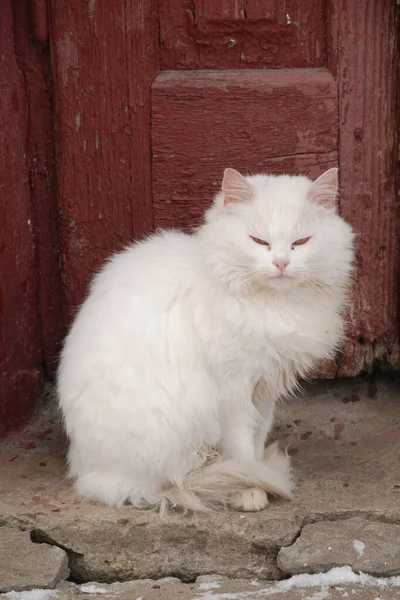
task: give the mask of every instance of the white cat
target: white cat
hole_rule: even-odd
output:
[[[156,234],[112,257],[92,282],[88,298],[80,309],[66,341],[59,370],[58,392],[69,440],[69,471],[83,497],[100,500],[109,505],[131,504],[137,507],[170,503],[199,511],[231,505],[244,510],[259,510],[267,506],[267,493],[290,497],[293,486],[288,458],[273,445],[264,453],[264,443],[272,425],[275,402],[295,389],[297,378],[306,375],[318,359],[331,357],[343,337],[342,311],[346,303],[353,252],[353,232],[336,212],[337,169],[330,169],[314,182],[304,176],[244,176],[227,168],[219,194],[201,226],[191,236],[174,230]]]

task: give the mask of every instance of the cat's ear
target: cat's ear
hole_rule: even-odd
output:
[[[337,199],[339,182],[338,179],[338,168],[331,168],[314,181],[311,187],[309,194],[310,199],[314,200],[328,209],[337,210]]]
[[[252,198],[254,191],[243,175],[233,169],[229,168],[225,169],[222,184],[222,190],[224,194],[224,204],[248,201]]]

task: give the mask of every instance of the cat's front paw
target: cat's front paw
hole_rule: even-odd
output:
[[[235,494],[232,498],[231,501],[232,506],[237,509],[242,511],[253,512],[263,510],[267,506],[268,502],[267,494],[264,490],[257,488],[248,488],[239,493]]]

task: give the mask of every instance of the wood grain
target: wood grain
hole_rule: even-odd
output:
[[[35,240],[34,225],[30,208],[29,169],[26,159],[26,142],[28,135],[28,113],[23,78],[18,66],[14,50],[13,19],[10,0],[4,0],[0,4],[0,21],[2,25],[2,33],[0,37],[0,51],[2,70],[0,81],[0,167],[1,171],[0,234],[0,363],[1,370],[0,385],[0,438],[13,427],[21,426],[34,410],[42,389],[42,356],[40,348],[39,320],[37,299],[38,289],[38,267],[35,254]]]
[[[199,72],[162,72],[153,83],[153,193],[156,225],[188,227],[198,222],[203,211],[219,188],[224,168],[228,166],[247,172],[282,172],[305,173],[315,176],[337,163],[337,85],[329,73],[321,68],[300,70]]]
[[[26,106],[28,115],[26,152],[30,184],[30,198],[33,228],[36,234],[36,248],[38,263],[39,288],[38,294],[41,340],[47,375],[54,376],[60,349],[60,343],[65,331],[62,321],[62,306],[63,292],[61,284],[59,257],[58,213],[55,170],[55,154],[53,100],[53,91],[49,52],[47,44],[47,13],[45,3],[41,0],[36,0],[32,7],[32,19],[30,19],[30,0],[14,0],[13,5],[16,54],[19,68],[23,76]]]
[[[163,69],[227,69],[250,68],[321,67],[326,65],[326,0],[287,0],[283,3],[279,0],[226,0],[215,2],[204,0],[164,0],[160,4],[160,56]]]
[[[390,0],[359,1],[355,3],[338,0],[337,8],[338,28],[338,67],[340,134],[339,154],[341,171],[341,210],[343,215],[354,227],[357,234],[358,278],[354,292],[354,305],[351,317],[350,340],[340,362],[339,375],[353,375],[365,371],[400,367],[398,340],[399,214],[396,205],[396,156],[397,142],[396,115],[396,32],[397,28],[396,3]]]
[[[52,3],[51,31],[56,113],[58,194],[61,234],[62,270],[66,303],[66,321],[81,301],[88,281],[94,271],[110,253],[120,248],[135,235],[142,235],[152,229],[150,134],[150,86],[157,69],[157,25],[155,0],[120,0],[110,3],[59,0]]]

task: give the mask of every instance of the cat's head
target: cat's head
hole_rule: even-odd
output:
[[[208,260],[217,276],[236,287],[265,287],[277,290],[287,290],[297,286],[310,286],[322,288],[344,285],[348,281],[353,255],[353,233],[350,227],[337,213],[338,169],[331,168],[313,182],[308,177],[284,175],[280,176],[258,175],[245,177],[233,169],[226,169],[223,177],[222,190],[217,196],[213,205],[206,214],[205,223],[200,232],[206,243]]]

